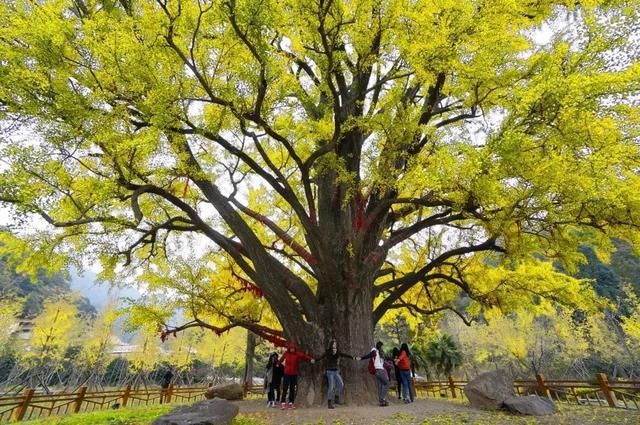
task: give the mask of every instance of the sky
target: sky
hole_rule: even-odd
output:
[[[83,296],[89,299],[92,305],[99,311],[103,310],[109,303],[118,301],[123,298],[137,298],[141,296],[136,288],[132,287],[118,288],[105,283],[98,283],[96,273],[89,268],[82,273],[73,268],[70,273],[71,278],[70,285],[72,290],[77,291]]]

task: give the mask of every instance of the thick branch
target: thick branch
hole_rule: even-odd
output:
[[[410,226],[393,231],[388,240],[378,249],[381,251],[386,253],[390,249],[410,237],[429,227],[437,226],[464,219],[464,213],[459,213],[451,215],[452,209],[448,209],[443,212],[435,214],[419,221]]]
[[[177,338],[177,333],[195,327],[209,329],[219,335],[232,329],[238,327],[244,328],[254,333],[260,337],[272,343],[278,347],[286,347],[286,341],[283,337],[282,331],[274,330],[258,324],[254,322],[231,319],[229,324],[221,327],[212,325],[199,319],[195,319],[180,326],[167,326],[165,323],[165,329],[161,331],[160,337],[163,342],[171,335]]]
[[[187,125],[192,128],[188,129],[171,129],[177,134],[187,135],[188,134],[195,134],[200,135],[218,144],[231,154],[243,161],[248,166],[267,183],[290,205],[296,214],[304,228],[306,235],[312,236],[309,241],[309,246],[313,248],[321,239],[316,226],[309,216],[293,190],[285,181],[281,182],[267,171],[245,152],[237,148],[230,142],[220,135],[198,128],[194,124],[187,121]]]
[[[274,222],[265,216],[254,211],[243,205],[234,198],[230,201],[243,212],[261,223],[265,225],[275,233],[277,237],[281,240],[301,257],[311,265],[314,265],[317,261],[305,248],[293,240],[294,239],[290,236]]]
[[[232,206],[230,202],[211,181],[201,178],[192,179],[207,199],[218,212],[233,232],[241,241],[258,274],[254,280],[259,283],[265,294],[271,303],[278,304],[282,307],[281,315],[295,310],[295,305],[291,303],[290,297],[283,297],[278,288],[278,283],[283,284],[299,301],[307,318],[311,320],[316,317],[317,309],[315,305],[313,293],[304,281],[282,265],[282,263],[268,253],[255,233],[240,215]],[[177,140],[172,141],[177,149],[188,155],[187,164],[200,175],[204,173],[192,152],[185,138],[181,142]]]
[[[450,258],[476,252],[487,251],[505,252],[504,248],[497,245],[495,238],[491,238],[480,244],[456,248],[442,254],[433,260],[428,264],[416,272],[409,273],[398,279],[388,297],[382,301],[374,311],[374,321],[377,323],[391,306],[405,293],[424,278],[430,272]]]

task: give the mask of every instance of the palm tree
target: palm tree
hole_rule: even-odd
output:
[[[430,369],[430,363],[427,357],[425,345],[413,345],[411,349],[413,357],[417,370],[424,370],[427,381],[430,381],[432,377]]]
[[[427,362],[433,366],[438,373],[448,377],[453,370],[459,367],[462,362],[462,354],[458,346],[451,336],[444,333],[439,339],[428,342],[424,353],[424,357]]]

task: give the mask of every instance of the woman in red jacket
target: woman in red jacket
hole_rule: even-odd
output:
[[[402,385],[402,397],[405,403],[410,403],[414,402],[414,394],[412,382],[412,367],[409,348],[407,344],[403,343],[400,350],[400,355],[396,361],[400,374]]]
[[[295,401],[298,373],[298,361],[310,361],[311,363],[315,363],[315,361],[312,357],[301,351],[298,351],[295,342],[290,342],[287,351],[283,354],[279,360],[279,364],[284,364],[284,382],[281,399],[281,409],[289,408],[290,409],[295,409]],[[289,402],[287,407],[286,401],[287,393],[289,393]]]

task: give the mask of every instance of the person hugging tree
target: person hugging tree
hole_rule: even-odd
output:
[[[340,357],[351,359],[354,359],[354,356],[343,353],[338,350],[337,342],[335,339],[331,339],[329,346],[323,355],[316,359],[316,362],[327,358],[326,365],[326,372],[328,383],[328,391],[327,396],[329,409],[334,409],[334,404],[340,404],[340,396],[344,388],[344,383],[339,370],[339,363]]]
[[[378,341],[375,347],[367,354],[360,357],[356,357],[356,360],[361,360],[370,359],[369,366],[369,372],[376,377],[378,393],[379,406],[383,407],[388,405],[387,396],[389,384],[389,373],[387,369],[387,365],[383,356],[384,354],[382,350],[383,342]]]
[[[312,364],[316,362],[312,357],[302,351],[298,351],[295,342],[291,341],[289,344],[287,351],[283,354],[279,360],[279,364],[284,364],[284,382],[281,399],[281,409],[295,409],[295,401],[298,378],[298,361],[310,361]],[[289,394],[289,399],[288,406],[286,402],[287,394]]]

